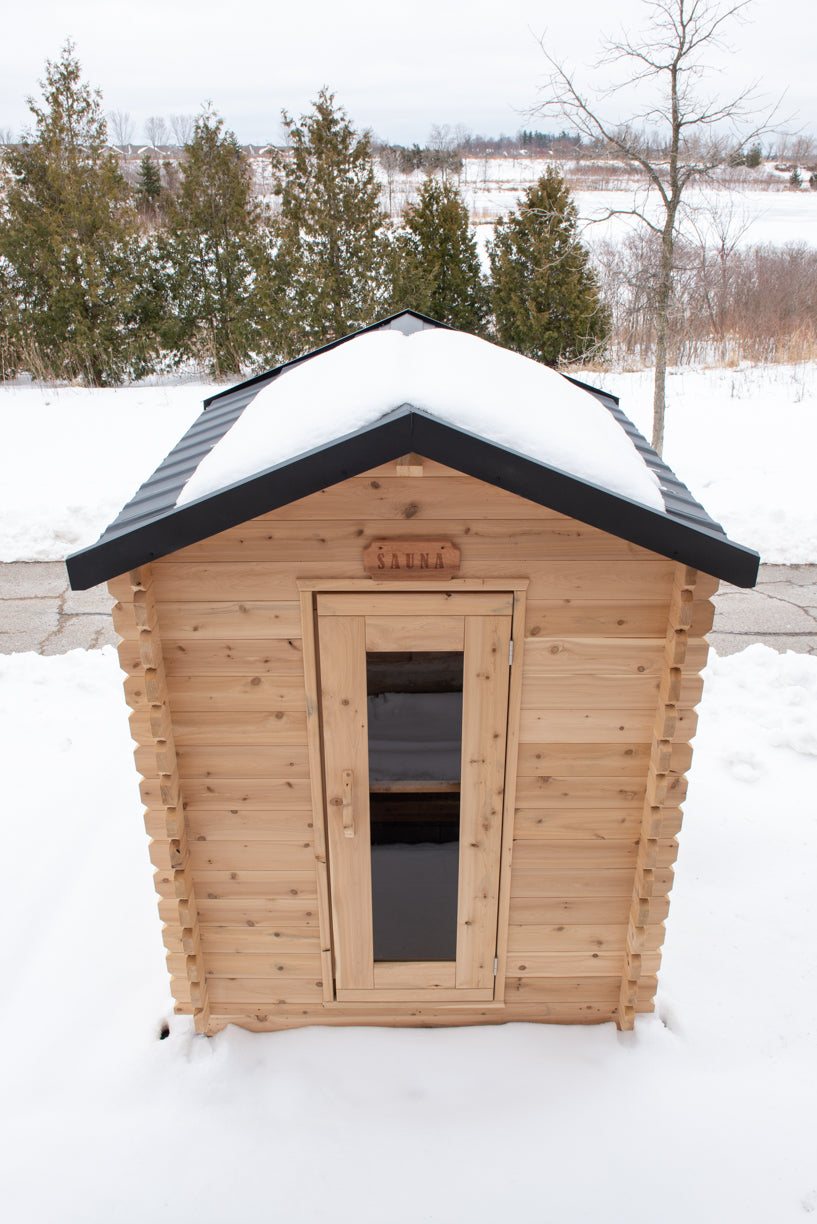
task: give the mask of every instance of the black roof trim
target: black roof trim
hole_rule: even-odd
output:
[[[205,401],[205,408],[151,476],[146,480],[102,534],[96,546],[101,546],[150,522],[157,522],[174,509],[179,493],[202,460],[229,430],[264,384],[276,377],[280,372],[315,355],[311,353],[270,371],[218,393]],[[403,311],[368,327],[364,331],[392,329],[407,333],[427,328],[450,329],[414,311]],[[318,353],[336,347],[360,333],[356,333],[329,343]]]
[[[578,379],[563,372],[557,370],[565,379],[577,387],[590,393],[604,402],[611,403],[617,406],[620,401],[619,397]]]
[[[493,444],[480,437],[449,426],[424,413],[414,412],[418,422],[412,449],[487,482],[594,526],[679,562],[715,575],[738,586],[754,586],[759,562],[758,553],[728,540],[719,524],[709,519],[710,526],[700,523],[696,517],[691,523],[677,521],[666,514],[520,454]],[[466,450],[456,450],[467,439]],[[459,438],[452,447],[452,434]]]
[[[84,589],[277,508],[400,456],[411,450],[411,413],[402,407],[389,414],[373,427],[353,433],[264,472],[246,481],[236,483],[213,495],[171,510],[123,534],[107,539],[68,558],[66,563],[73,589]]]
[[[415,452],[664,555],[743,587],[755,585],[759,554],[730,541],[708,515],[700,522],[697,504],[687,495],[685,517],[657,511],[443,422],[406,404],[372,424],[193,503],[160,511],[155,503],[136,519],[127,509],[95,545],[68,557],[67,565],[72,588],[85,589],[105,580],[411,452]],[[142,489],[161,482],[164,464]]]
[[[626,434],[660,483],[665,509],[658,512],[443,422],[406,404],[381,418],[375,424],[332,441],[189,505],[177,509],[176,501],[187,480],[261,389],[281,372],[366,332],[390,328],[408,334],[428,328],[450,328],[417,312],[405,310],[208,398],[203,412],[93,546],[71,556],[67,563],[72,586],[83,589],[361,472],[415,450],[473,476],[509,490],[741,586],[754,586],[759,560],[757,553],[731,542],[620,409],[617,397],[572,377],[562,376],[603,404]]]

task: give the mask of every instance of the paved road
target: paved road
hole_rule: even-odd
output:
[[[723,583],[715,600],[716,612],[713,630],[707,637],[720,656],[732,654],[755,642],[762,642],[782,652],[788,650],[817,655],[817,565],[780,566],[761,564],[758,585],[749,592]]]
[[[85,592],[74,592],[69,589],[64,563],[58,562],[16,563],[0,564],[0,652],[33,651],[47,655],[60,654],[75,648],[96,648],[117,641],[110,615],[112,600],[104,586]]]
[[[74,648],[95,648],[117,641],[110,619],[111,600],[104,586],[85,592],[72,592],[68,587],[63,563],[0,563],[0,653],[32,650],[47,655],[63,653]],[[720,655],[735,653],[753,642],[763,642],[780,651],[791,650],[817,655],[817,566],[784,566],[762,565],[758,587],[748,592],[724,584],[716,599],[716,621],[709,640]]]

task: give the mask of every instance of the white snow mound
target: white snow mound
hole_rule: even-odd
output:
[[[406,335],[394,330],[367,332],[286,371],[264,387],[193,473],[178,498],[177,505],[190,503],[369,425],[406,403],[450,424],[655,509],[664,510],[658,482],[624,432],[601,403],[552,370],[532,360],[465,333],[434,328]]]

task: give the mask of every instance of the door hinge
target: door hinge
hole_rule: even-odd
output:
[[[510,640],[509,645],[509,668],[513,663],[514,645],[513,640]]]
[[[496,957],[494,959],[493,974],[496,978],[498,970],[498,958]]]

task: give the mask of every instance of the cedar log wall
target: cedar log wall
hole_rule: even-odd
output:
[[[716,579],[426,460],[420,477],[400,475],[391,463],[194,545],[110,583],[134,736],[176,1011],[195,1015],[199,1031],[214,1032],[230,1021],[261,1030],[311,1023],[448,1024],[526,1021],[633,1023],[634,1013],[652,1009],[667,909],[696,716]],[[363,548],[375,537],[408,537],[450,537],[462,550],[461,578],[529,578],[504,1005],[331,1004],[328,918],[318,881],[326,874],[323,835],[313,827],[298,579],[364,579]]]

